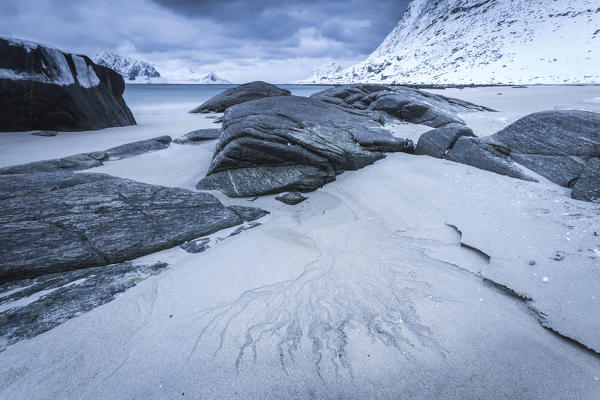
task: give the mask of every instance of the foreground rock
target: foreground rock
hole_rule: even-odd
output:
[[[0,176],[0,274],[0,282],[52,273],[117,263],[178,245],[190,240],[242,223],[261,213],[247,207],[233,209],[225,207],[212,195],[205,193],[196,193],[188,190],[150,185],[102,174],[57,172]]]
[[[275,199],[285,204],[290,205],[295,205],[308,199],[309,198],[305,196],[300,193],[296,192],[289,192],[275,197]]]
[[[470,137],[474,136],[473,131],[469,128],[460,124],[451,124],[443,127],[434,129],[424,133],[420,136],[414,154],[427,155],[438,158],[442,158],[455,144],[460,137],[466,136]]]
[[[162,136],[156,138],[134,142],[108,149],[104,151],[85,153],[69,156],[58,159],[38,161],[12,166],[0,168],[0,175],[11,174],[21,174],[41,172],[71,171],[87,169],[103,165],[103,161],[121,159],[138,155],[146,152],[164,149],[169,147],[171,140],[171,136]]]
[[[573,187],[573,190],[570,196],[574,199],[595,202],[600,202],[600,158],[592,158],[589,162],[581,175]]]
[[[196,130],[188,133],[184,135],[179,138],[173,140],[174,143],[181,144],[185,144],[201,142],[209,140],[214,140],[219,138],[221,133],[221,129],[199,129],[201,130]]]
[[[384,157],[384,152],[413,151],[412,141],[396,138],[371,119],[347,112],[335,106],[310,98],[291,96],[279,96],[252,101],[229,108],[224,116],[223,129],[206,177],[198,183],[197,188],[205,190],[219,190],[232,197],[251,196],[289,191],[310,191],[334,180],[335,176],[347,170],[357,170]]]
[[[358,84],[356,85],[342,85],[311,95],[311,97],[346,109],[365,113],[382,112],[394,118],[417,124],[422,124],[436,128],[453,123],[464,124],[463,120],[457,116],[457,112],[480,111],[493,111],[492,109],[457,99],[433,94],[423,91],[406,87],[401,87],[372,84]]]
[[[30,134],[36,136],[48,137],[52,137],[57,135],[57,132],[55,131],[35,131]]]
[[[460,138],[448,154],[447,159],[520,179],[535,180],[530,174],[522,170],[519,165],[523,166],[559,185],[566,187],[573,187],[582,174],[588,161],[593,158],[600,156],[600,114],[585,111],[571,110],[554,110],[535,113],[526,116],[493,135],[483,138]],[[593,185],[594,165],[593,163],[582,185]]]
[[[254,81],[226,90],[203,103],[198,107],[190,112],[195,113],[224,112],[228,107],[250,101],[262,98],[278,96],[287,96],[292,95],[290,91],[262,81]]]
[[[113,70],[95,64],[87,57],[63,52],[57,49],[31,42],[4,38],[0,38],[0,107],[2,114],[0,121],[0,131],[20,131],[45,130],[74,131],[100,129],[110,127],[132,125],[136,123],[122,96],[125,86],[123,78]]]

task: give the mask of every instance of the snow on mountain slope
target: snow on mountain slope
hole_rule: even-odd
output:
[[[342,67],[341,67],[335,62],[333,61],[322,65],[314,69],[310,77],[306,79],[301,81],[301,83],[321,83],[325,81],[330,77],[334,75],[338,74],[342,71]]]
[[[98,64],[111,68],[121,75],[122,75],[127,83],[149,83],[158,78],[162,78],[160,74],[153,65],[130,57],[125,57],[109,52],[97,53],[93,60]]]
[[[596,0],[412,0],[398,25],[366,60],[339,73],[332,74],[321,83],[338,83],[361,82],[422,84],[537,84],[600,83],[600,2]]]

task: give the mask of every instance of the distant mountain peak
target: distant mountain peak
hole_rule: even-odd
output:
[[[332,76],[336,75],[342,71],[342,67],[339,66],[334,60],[325,64],[319,66],[313,70],[310,77],[301,82],[308,83],[322,83]]]
[[[231,82],[218,76],[217,74],[211,71],[207,75],[202,78],[207,83],[209,83],[230,84]]]
[[[596,0],[412,0],[397,26],[365,61],[343,71],[332,73],[318,83],[339,83],[360,82],[414,84],[540,84],[600,83],[600,35],[597,30],[600,25],[600,6]]]
[[[133,82],[138,81],[148,82],[157,78],[161,78],[161,75],[155,67],[149,63],[132,58],[105,51],[97,54],[94,58],[95,63],[111,68],[121,75],[122,75],[126,82]]]

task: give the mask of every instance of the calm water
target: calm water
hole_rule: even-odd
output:
[[[179,104],[192,106],[194,107],[217,94],[229,88],[237,86],[232,84],[224,85],[177,85],[155,84],[135,84],[126,86],[124,97],[128,105],[133,109],[144,107]],[[291,91],[293,95],[302,96],[308,96],[316,92],[330,88],[332,86],[302,85],[278,85],[279,87],[287,89]]]

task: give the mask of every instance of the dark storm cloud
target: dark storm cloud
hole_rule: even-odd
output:
[[[253,39],[265,43],[279,43],[293,41],[303,29],[313,28],[323,38],[346,44],[345,51],[358,54],[366,54],[372,52],[397,23],[405,9],[408,0],[295,0],[288,1],[274,0],[256,0],[252,1],[236,0],[151,0],[156,3],[187,18],[193,19],[218,21],[225,28],[227,36],[244,40]]]

